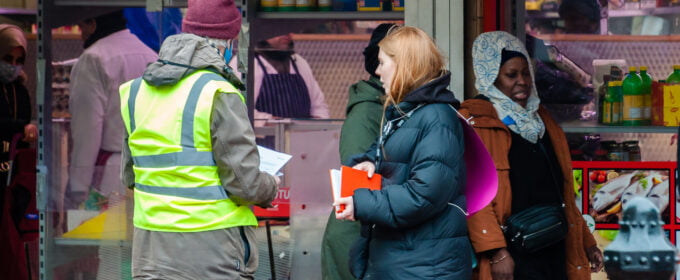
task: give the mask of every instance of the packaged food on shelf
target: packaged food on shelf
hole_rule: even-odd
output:
[[[360,11],[382,11],[383,9],[383,5],[382,0],[358,0],[357,3],[357,10]]]
[[[624,149],[628,154],[628,161],[641,161],[641,151],[639,145],[639,141],[637,140],[631,140],[627,141],[623,141]]]
[[[404,2],[407,0],[392,0],[392,10],[395,11],[404,11]]]
[[[680,84],[671,84],[663,82],[652,82],[652,125],[667,126],[676,126],[680,125]]]
[[[333,11],[356,11],[357,9],[357,4],[356,0],[332,0],[332,5]]]

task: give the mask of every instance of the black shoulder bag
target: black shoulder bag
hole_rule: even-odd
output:
[[[557,182],[553,165],[551,160],[542,144],[539,141],[539,147],[547,159],[550,171],[558,189],[558,195],[561,205],[547,204],[549,205],[535,205],[510,216],[506,221],[505,226],[502,227],[505,235],[507,244],[514,251],[526,254],[534,253],[542,249],[558,243],[565,238],[568,232],[568,226],[564,211],[564,199],[562,196],[562,185]]]

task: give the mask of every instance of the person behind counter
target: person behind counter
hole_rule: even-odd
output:
[[[353,245],[350,264],[354,276],[361,279],[469,279],[471,275],[470,243],[467,236],[465,197],[462,192],[465,185],[465,176],[463,127],[454,108],[460,106],[454,94],[446,88],[450,85],[450,73],[445,70],[444,59],[431,38],[422,30],[412,27],[393,28],[379,44],[379,65],[376,71],[380,78],[387,96],[380,139],[367,153],[354,156],[348,162],[358,169],[367,171],[370,178],[375,171],[383,176],[382,190],[359,189],[350,197],[339,198],[334,205],[346,205],[345,210],[335,215],[340,220],[360,221],[362,225],[361,236]]]
[[[470,238],[480,260],[476,275],[480,279],[554,279],[590,279],[590,272],[602,269],[602,254],[573,200],[573,187],[570,156],[565,135],[546,110],[542,108],[533,81],[533,72],[526,49],[517,38],[506,32],[495,31],[480,34],[473,44],[473,63],[476,79],[475,86],[481,95],[463,102],[460,112],[467,117],[490,152],[497,168],[499,181],[498,192],[492,203],[469,218],[468,223]],[[507,218],[537,205],[555,205],[566,219],[568,230],[564,239],[553,239],[550,245],[533,253],[525,253],[513,246],[504,236],[501,226],[507,226]]]
[[[380,131],[380,124],[384,99],[384,91],[379,77],[375,72],[379,64],[378,56],[379,50],[378,44],[386,35],[388,31],[394,24],[386,23],[380,25],[373,31],[368,45],[363,52],[365,60],[365,70],[371,75],[367,81],[360,81],[350,87],[346,117],[342,127],[340,138],[340,152],[341,162],[345,162],[353,155],[365,152],[376,140]],[[352,242],[359,237],[360,226],[359,222],[343,221],[335,219],[335,212],[331,211],[323,237],[321,258],[323,279],[353,279],[348,266],[349,252]]]
[[[102,210],[119,206],[120,211],[127,211],[123,217],[127,217],[132,207],[130,202],[126,202],[126,189],[120,181],[121,150],[124,133],[124,128],[120,113],[120,102],[117,94],[120,84],[142,74],[146,66],[157,59],[157,54],[142,42],[126,28],[126,22],[122,11],[116,11],[80,22],[84,51],[73,68],[71,74],[70,92],[71,134],[72,148],[70,154],[68,189],[65,198],[65,206],[71,208],[85,207],[91,210]],[[98,253],[100,259],[97,271],[97,279],[121,279],[129,277],[129,270],[121,269],[125,264],[124,260],[130,254],[129,247],[101,246]],[[106,223],[120,223],[120,220],[110,220]],[[64,224],[62,213],[59,224]],[[127,234],[132,234],[130,229]]]
[[[324,95],[314,76],[311,68],[306,60],[294,51],[294,43],[289,33],[258,42],[256,47],[254,81],[255,113],[254,120],[265,120],[275,118],[329,118],[329,112]],[[229,64],[236,70],[236,58]]]
[[[253,279],[258,265],[257,242],[254,229],[259,224],[250,206],[270,207],[277,193],[278,178],[258,170],[260,161],[244,98],[235,86],[226,62],[230,54],[227,47],[238,34],[241,24],[241,17],[233,0],[189,0],[181,34],[168,37],[161,47],[159,60],[148,66],[143,76],[120,86],[121,112],[126,129],[123,151],[123,183],[134,189],[134,230],[132,256],[132,268],[134,279]]]
[[[111,195],[124,196],[125,190],[120,181],[120,154],[124,132],[124,126],[119,114],[120,104],[117,94],[120,84],[142,74],[147,65],[157,59],[157,54],[142,42],[126,28],[126,21],[121,10],[82,21],[78,24],[82,30],[82,36],[84,51],[72,69],[70,86],[71,134],[72,147],[69,168],[69,185],[67,197],[73,200],[71,204],[76,206],[86,200],[90,192],[95,191],[106,197]]]

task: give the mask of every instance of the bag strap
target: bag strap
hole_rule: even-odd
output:
[[[557,194],[558,194],[558,198],[561,203],[563,209],[565,207],[565,203],[564,198],[562,193],[562,189],[563,189],[557,180],[554,166],[551,159],[544,146],[539,140],[538,143],[539,148],[542,152],[546,158],[551,175],[554,181],[555,185],[558,189]]]
[[[388,121],[383,125],[381,133],[378,139],[378,144],[376,148],[376,163],[375,161],[376,170],[378,170],[381,162],[383,145],[391,135],[405,123],[413,114],[416,111],[426,104],[420,104],[405,114],[397,118]]]

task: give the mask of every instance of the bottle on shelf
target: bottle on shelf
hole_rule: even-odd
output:
[[[642,82],[642,92],[644,100],[644,104],[643,117],[648,123],[651,123],[651,119],[652,93],[651,95],[652,87],[652,81],[653,81],[652,77],[648,74],[647,70],[647,66],[640,66],[640,75]]]
[[[316,1],[312,0],[295,0],[295,10],[298,11],[311,11],[316,6],[314,2]]]
[[[318,0],[318,7],[319,11],[331,11],[332,9],[332,0]]]
[[[286,12],[295,11],[296,7],[296,0],[277,0],[278,2],[278,6],[277,10]]]
[[[624,141],[623,144],[625,150],[628,154],[628,160],[631,161],[641,161],[641,153],[639,145],[639,141],[635,140],[632,140],[628,141]]]
[[[622,125],[622,99],[623,99],[621,91],[621,81],[609,81],[608,83],[607,92],[603,103],[602,120],[602,124],[613,125]]]
[[[598,111],[597,117],[598,123],[603,124],[608,124],[611,120],[604,118],[605,112],[606,97],[608,89],[608,83],[611,79],[611,77],[608,73],[603,76],[603,84],[597,88],[597,104],[598,108],[597,113]]]
[[[680,65],[673,65],[673,71],[668,77],[666,80],[667,83],[671,84],[680,83]]]
[[[637,73],[637,67],[629,67],[629,71],[622,83],[623,95],[623,126],[629,126],[644,125],[643,113],[644,99],[642,93],[642,80]]]
[[[261,0],[260,3],[260,10],[266,12],[273,12],[277,10],[278,8],[278,0]]]
[[[624,148],[623,144],[621,143],[617,143],[614,141],[610,141],[614,143],[609,144],[608,153],[608,157],[610,161],[628,161],[629,157],[627,152]]]

